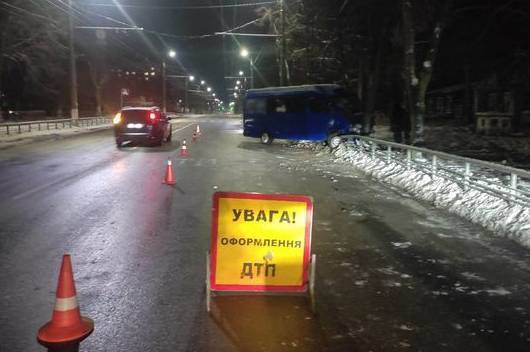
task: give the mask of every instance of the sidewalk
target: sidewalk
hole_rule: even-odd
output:
[[[8,135],[4,133],[0,133],[0,150],[10,148],[18,145],[27,144],[40,141],[63,138],[73,137],[82,134],[112,128],[112,123],[107,123],[105,124],[100,124],[91,126],[75,127],[68,127],[62,128],[62,126],[58,126],[58,129],[42,130],[32,129],[31,133],[26,131],[22,133],[13,132],[12,134]],[[189,119],[198,118],[206,115],[193,114],[179,115],[171,113],[171,122],[177,122]]]
[[[10,148],[19,145],[40,141],[52,139],[66,138],[85,133],[93,132],[105,129],[111,128],[113,124],[102,124],[86,127],[75,127],[69,128],[69,127],[50,130],[33,130],[30,132],[25,132],[20,134],[16,133],[8,135],[6,134],[0,134],[0,150]]]

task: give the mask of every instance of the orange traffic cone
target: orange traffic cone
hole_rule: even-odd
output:
[[[166,170],[165,180],[164,178],[163,183],[167,184],[168,185],[172,185],[176,184],[176,180],[173,173],[172,167],[172,163],[170,159],[168,158]]]
[[[198,133],[194,132],[192,134],[192,142],[195,143],[197,139],[197,134]]]
[[[81,316],[79,306],[77,300],[70,255],[64,255],[62,261],[56,294],[56,301],[51,321],[42,326],[38,331],[37,340],[40,344],[46,347],[51,351],[63,350],[70,351],[78,348],[79,343],[91,334],[94,329],[94,323],[91,319]]]
[[[184,157],[188,156],[188,152],[186,142],[186,140],[183,140],[180,151],[180,156]]]
[[[196,127],[196,132],[197,136],[200,136],[201,134],[200,130],[200,126],[198,124]]]

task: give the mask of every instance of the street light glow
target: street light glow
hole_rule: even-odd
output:
[[[244,74],[244,72],[243,71],[239,71],[239,76],[243,76]]]
[[[241,83],[240,79],[239,81],[238,79],[236,82],[236,85],[240,85]]]
[[[212,93],[212,96],[215,97],[217,95],[214,93]]]
[[[207,87],[207,92],[211,92],[212,88],[211,90],[211,87]]]
[[[246,48],[242,48],[240,52],[240,55],[243,57],[248,57],[249,53],[247,49]]]
[[[202,79],[200,82],[201,85],[204,85],[205,83],[204,79],[203,81]]]
[[[171,58],[175,58],[176,56],[176,52],[174,50],[170,50],[168,53],[168,56]]]

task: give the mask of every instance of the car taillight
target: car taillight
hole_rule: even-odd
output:
[[[158,118],[158,114],[155,112],[150,112],[148,115],[147,123],[148,122],[150,124],[155,124],[157,122]]]
[[[114,116],[113,121],[114,124],[119,124],[121,121],[121,113],[119,112]]]

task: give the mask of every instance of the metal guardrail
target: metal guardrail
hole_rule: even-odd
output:
[[[530,205],[530,172],[524,170],[498,164],[491,162],[474,159],[418,147],[380,140],[363,136],[355,136],[360,142],[354,144],[357,148],[361,148],[373,158],[380,157],[388,163],[393,160],[408,169],[414,168],[432,176],[439,176],[461,185],[464,190],[474,189],[526,207]]]
[[[44,120],[10,123],[0,124],[0,130],[3,130],[8,136],[14,132],[18,134],[26,133],[35,130],[42,131],[40,130],[61,129],[76,127],[89,127],[104,124],[111,123],[111,118],[105,117],[92,117],[88,118],[80,118],[75,122],[71,119],[62,119]]]

